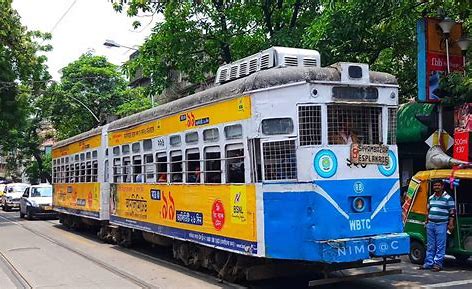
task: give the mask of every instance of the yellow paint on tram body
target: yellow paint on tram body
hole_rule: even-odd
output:
[[[190,129],[223,123],[246,119],[251,116],[251,99],[249,95],[225,101],[185,111],[171,116],[141,124],[128,129],[110,132],[108,138],[109,146],[115,146],[134,142],[183,131]]]
[[[54,206],[68,209],[88,211],[89,212],[100,212],[100,183],[77,183],[75,184],[54,184],[53,203]]]
[[[59,158],[63,156],[69,155],[81,152],[90,149],[96,148],[100,146],[101,144],[101,135],[96,135],[77,142],[72,143],[63,147],[55,148],[52,151],[52,157],[55,158]]]

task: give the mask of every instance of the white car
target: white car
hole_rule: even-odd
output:
[[[12,208],[19,208],[20,200],[20,199],[24,192],[26,188],[30,186],[29,184],[21,183],[11,183],[6,185],[4,189],[4,193],[1,200],[2,206],[4,211],[8,211]]]
[[[48,184],[41,184],[37,185],[32,185],[26,188],[20,200],[20,218],[24,218],[26,216],[29,220],[34,218],[38,216],[51,217],[56,217],[56,212],[52,208],[52,186]]]

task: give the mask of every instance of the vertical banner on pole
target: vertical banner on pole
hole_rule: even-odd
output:
[[[436,93],[442,76],[447,70],[446,39],[439,25],[442,19],[430,18],[424,18],[417,21],[417,32],[418,52],[417,59],[418,97],[418,101],[423,102],[438,102],[441,100]],[[462,24],[456,23],[452,29],[449,38],[449,53],[450,71],[462,71],[464,67],[461,51],[457,43],[462,34]]]

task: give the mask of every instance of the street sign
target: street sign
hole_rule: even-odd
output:
[[[431,147],[437,145],[441,145],[441,146],[445,152],[446,151],[450,149],[454,142],[454,140],[447,132],[443,131],[442,130],[441,137],[440,139],[439,136],[439,132],[437,129],[425,142]]]

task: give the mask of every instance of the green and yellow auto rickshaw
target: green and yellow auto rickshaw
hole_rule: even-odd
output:
[[[439,170],[431,170],[418,172],[411,180],[404,199],[403,208],[403,213],[404,231],[409,234],[411,239],[409,256],[412,263],[419,264],[423,264],[426,250],[426,234],[425,223],[427,215],[427,199],[433,193],[431,189],[431,180],[437,179],[441,179],[445,180],[445,188],[455,201],[457,215],[454,229],[448,236],[446,254],[455,256],[458,261],[465,262],[472,254],[472,169],[443,169]]]

